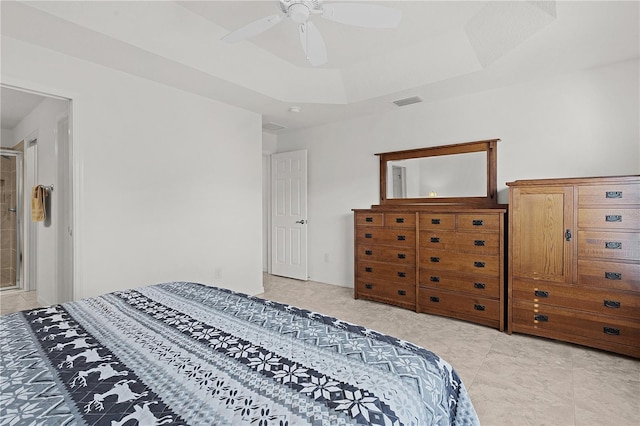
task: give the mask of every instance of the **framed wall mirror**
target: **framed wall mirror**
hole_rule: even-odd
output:
[[[481,206],[492,206],[497,204],[497,143],[499,139],[481,141],[375,154],[380,157],[380,204],[416,204],[427,203],[450,204],[469,204]]]

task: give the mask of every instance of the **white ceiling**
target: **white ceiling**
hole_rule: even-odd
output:
[[[344,25],[317,17],[312,17],[326,41],[329,59],[326,65],[314,68],[305,61],[295,25],[288,20],[249,41],[229,45],[220,41],[225,34],[259,18],[280,12],[276,1],[175,1],[25,2],[1,1],[1,36],[16,38],[260,113],[264,123],[273,122],[292,130],[362,115],[398,109],[391,101],[416,95],[429,101],[481,91],[562,73],[640,57],[640,9],[637,1],[407,1],[365,2],[395,7],[404,13],[398,29],[369,29]],[[301,113],[289,113],[290,106],[301,106]]]
[[[45,97],[30,93],[10,89],[5,87],[0,87],[0,128],[11,130],[15,128],[23,118],[33,111],[45,98]]]

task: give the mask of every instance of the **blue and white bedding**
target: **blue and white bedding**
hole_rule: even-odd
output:
[[[100,297],[0,316],[1,373],[0,425],[137,425],[295,425],[302,424],[325,425],[367,424],[384,425],[475,425],[479,422],[464,385],[450,365],[432,353],[413,344],[313,312],[225,290],[188,282],[176,282],[111,293]]]

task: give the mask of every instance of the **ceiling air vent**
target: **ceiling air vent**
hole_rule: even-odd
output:
[[[413,96],[415,97],[411,97],[398,100],[392,102],[395,104],[399,107],[421,102],[423,101],[422,98],[421,98],[417,96]]]
[[[262,124],[262,128],[263,130],[274,131],[280,130],[286,128],[285,126],[277,124],[277,123],[270,122]]]

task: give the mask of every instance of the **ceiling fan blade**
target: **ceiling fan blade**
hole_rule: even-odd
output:
[[[229,43],[233,43],[251,38],[271,28],[282,21],[282,15],[277,15],[277,14],[262,18],[246,25],[224,36],[221,40]]]
[[[307,59],[313,66],[317,66],[325,64],[327,61],[327,52],[324,40],[317,28],[310,20],[299,25],[299,31],[301,43]]]
[[[384,6],[359,3],[324,3],[322,16],[327,19],[344,24],[370,28],[394,28],[398,26],[402,17],[402,13],[400,10]]]

